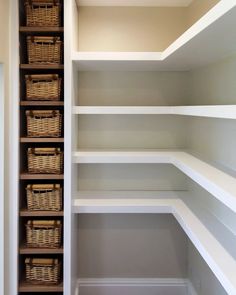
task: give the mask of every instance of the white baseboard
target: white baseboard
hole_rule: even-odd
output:
[[[81,295],[140,295],[197,295],[191,283],[188,279],[171,278],[132,278],[128,279],[124,278],[86,278],[82,279],[78,279],[76,295]]]

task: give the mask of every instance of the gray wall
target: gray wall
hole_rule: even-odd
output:
[[[191,152],[212,163],[217,167],[235,176],[236,168],[236,159],[235,155],[236,145],[236,124],[235,120],[216,119],[208,118],[189,118],[188,148]],[[190,72],[191,98],[189,104],[200,104],[204,105],[209,104],[236,104],[236,85],[235,81],[236,73],[236,55],[214,64]],[[218,201],[207,192],[191,181],[189,183],[189,189],[192,193],[189,197],[188,202],[191,207],[196,209],[196,204],[206,211],[205,217],[202,217],[206,223],[208,228],[231,254],[235,257],[236,252],[233,246],[235,244],[236,214]],[[222,287],[199,255],[191,244],[189,244],[189,276],[195,288],[199,295],[221,295],[226,294]],[[212,224],[207,217],[207,212],[215,217],[220,222]]]
[[[172,215],[166,215],[124,214],[91,214],[89,215],[80,215],[78,224],[79,236],[79,242],[78,246],[79,252],[78,261],[80,277],[102,277],[129,278],[172,277],[186,277],[187,273],[187,240],[186,236]]]

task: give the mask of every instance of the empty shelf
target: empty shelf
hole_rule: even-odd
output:
[[[209,231],[204,225],[193,213],[181,199],[165,199],[158,198],[160,199],[80,199],[74,200],[73,209],[74,213],[172,213],[174,216],[206,262],[224,287],[228,294],[235,294],[236,290],[236,262],[218,241]]]
[[[107,115],[111,114],[120,115],[151,115],[155,114],[166,115],[175,115],[194,116],[215,118],[236,119],[236,105],[207,105],[205,106],[76,106],[72,109],[74,114],[84,114],[91,115],[89,114],[102,115]]]
[[[235,34],[234,30],[236,14],[235,1],[230,0],[226,1],[221,1],[217,4],[167,48],[162,52],[73,52],[72,59],[78,66],[78,70],[140,70],[144,71],[149,70],[188,70],[209,63],[211,63],[231,54],[236,50],[236,44],[231,43]],[[219,33],[224,37],[224,43],[219,37]]]
[[[185,152],[178,151],[148,150],[141,151],[103,150],[82,150],[73,153],[73,162],[81,164],[84,163],[150,163],[159,163],[172,164],[181,171],[209,192],[225,205],[235,212],[236,212],[236,182],[235,178],[210,165],[199,159]]]

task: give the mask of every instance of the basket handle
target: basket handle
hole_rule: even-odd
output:
[[[53,44],[55,45],[58,40],[59,40],[59,37],[55,36],[54,38],[53,36]],[[35,36],[31,36],[31,42],[34,43],[35,43]],[[52,42],[47,42],[46,40],[42,42],[39,43],[50,43]]]
[[[33,9],[35,5],[36,6],[38,7],[39,5],[35,3],[34,4],[32,0],[28,0],[29,4]],[[53,0],[53,5],[56,6],[56,0]],[[46,5],[48,4],[46,3],[45,3]],[[50,5],[49,2],[48,5]]]

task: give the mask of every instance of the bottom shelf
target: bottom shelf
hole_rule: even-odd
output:
[[[157,198],[155,200],[153,197],[154,192],[143,192],[144,198],[123,198],[127,195],[135,196],[136,192],[110,192],[105,192],[103,198],[96,198],[101,196],[103,192],[79,192],[73,203],[73,212],[76,214],[90,214],[95,213],[99,214],[118,213],[146,213],[156,214],[165,213],[173,214],[173,215],[194,245],[202,257],[211,269],[228,294],[236,294],[236,262],[234,259],[193,212],[185,203],[182,198],[187,196],[188,193],[182,192],[169,193],[169,198],[166,192],[163,193],[163,199],[160,193],[157,194]],[[78,199],[83,196],[85,199]],[[112,199],[108,198],[109,194]],[[149,198],[145,197],[150,194]],[[179,193],[179,198],[177,197]]]
[[[25,282],[21,282],[19,286],[19,292],[23,292],[27,293],[38,292],[46,293],[53,292],[63,292],[63,283],[61,283],[58,285],[36,285],[28,283],[24,281]]]

